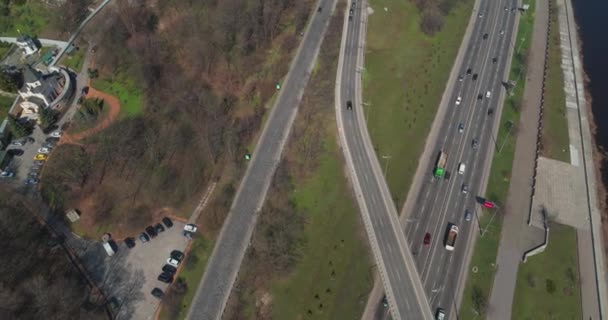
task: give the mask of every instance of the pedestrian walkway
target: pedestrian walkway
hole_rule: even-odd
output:
[[[499,320],[510,320],[519,264],[525,251],[541,243],[544,238],[544,230],[527,226],[528,214],[530,210],[532,190],[532,179],[534,172],[539,119],[539,111],[542,94],[543,74],[547,37],[548,15],[548,0],[537,0],[531,46],[529,50],[526,78],[520,121],[516,129],[518,133],[509,189],[507,197],[500,244],[497,257],[497,269],[489,302],[487,319]]]

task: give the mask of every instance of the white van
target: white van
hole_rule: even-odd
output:
[[[466,165],[464,163],[460,163],[458,169],[458,173],[460,174],[464,174],[465,172]]]

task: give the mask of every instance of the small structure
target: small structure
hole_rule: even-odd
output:
[[[67,211],[66,212],[66,216],[70,222],[74,223],[80,219],[80,215],[78,213],[75,209],[71,209]]]
[[[21,49],[25,56],[28,56],[37,52],[38,52],[39,48],[35,41],[30,36],[24,35],[19,37],[18,37],[16,42],[17,46]]]

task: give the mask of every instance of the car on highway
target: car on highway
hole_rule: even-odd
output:
[[[471,67],[470,69],[469,67],[466,72],[467,75],[471,75],[472,71]]]
[[[142,243],[146,243],[146,242],[150,241],[150,239],[148,235],[144,232],[142,232],[139,237],[139,238]]]
[[[464,129],[464,124],[462,123],[460,123],[458,127],[458,129],[459,133],[463,133]]]
[[[176,268],[179,266],[180,263],[181,262],[173,258],[168,258],[166,262],[167,262],[167,264]]]
[[[167,217],[164,217],[162,220],[162,221],[166,227],[167,228],[171,228],[173,225],[173,223],[171,219]]]
[[[487,113],[488,115],[492,115],[494,111],[491,107],[490,109],[488,109]]]
[[[478,74],[474,74],[472,78],[473,81],[477,80],[478,76]]]
[[[435,315],[436,320],[445,320],[446,315],[444,310],[440,308],[438,308],[436,312],[436,317]]]
[[[481,18],[483,17],[483,14],[481,13],[479,13],[478,17]]]
[[[155,227],[149,226],[145,228],[146,233],[151,237],[149,238],[155,238],[157,235],[158,234],[154,228]]]
[[[488,39],[488,33],[485,33],[482,38],[485,40]]]
[[[424,245],[429,245],[431,241],[431,234],[427,232],[425,235],[425,236],[423,241]]]
[[[466,167],[465,163],[460,163],[458,169],[458,174],[459,174],[463,175],[465,172]]]
[[[160,299],[161,298],[165,295],[164,294],[162,290],[158,288],[154,288],[151,292],[151,295],[155,297]]]
[[[466,183],[463,183],[461,188],[461,192],[464,194],[467,194],[468,192],[468,187]]]
[[[481,94],[478,94],[477,98],[478,100],[482,100],[483,98],[483,94],[479,93]]]
[[[472,214],[470,210],[468,209],[466,209],[465,212],[465,221],[470,222],[472,218]]]
[[[473,149],[477,149],[479,147],[479,143],[477,139],[473,139],[472,142],[472,147]]]
[[[62,136],[62,132],[60,131],[54,131],[56,132],[52,132],[50,135],[50,137],[56,138],[60,138]]]
[[[459,75],[458,80],[459,81],[463,81],[464,77],[463,75]]]
[[[350,100],[346,102],[346,106],[347,110],[352,110],[352,103]]]
[[[349,21],[352,21],[353,13],[354,15],[354,10],[351,8],[349,11]]]
[[[50,150],[49,148],[46,148],[42,147],[44,148],[39,148],[38,151],[39,153],[43,154],[47,154],[51,151]]]
[[[34,158],[34,160],[45,160],[47,159],[47,155],[43,154],[37,154]]]
[[[502,35],[506,32],[504,30],[500,30],[500,35]]]
[[[485,98],[490,98],[491,96],[491,91],[487,91],[485,95],[487,97]]]
[[[494,57],[492,60],[493,65],[494,64],[497,63],[497,57]]]
[[[460,96],[458,96],[455,102],[456,105],[460,105],[461,101],[462,101],[462,97]]]
[[[318,13],[322,12],[322,8],[320,5],[317,10],[317,12],[320,12]]]

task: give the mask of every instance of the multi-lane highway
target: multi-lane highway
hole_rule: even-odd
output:
[[[364,1],[351,1],[347,10],[348,17],[345,21],[345,33],[343,33],[342,46],[337,78],[336,101],[338,128],[349,171],[349,176],[354,188],[376,262],[377,268],[381,276],[394,319],[432,319],[433,317],[404,235],[398,220],[395,206],[392,200],[371,144],[365,123],[361,106],[360,78],[358,76],[358,70],[362,60],[362,44],[364,33],[361,33],[362,10],[366,5]]]
[[[220,319],[228,299],[254,228],[258,211],[262,206],[273,175],[280,159],[281,153],[297,111],[298,106],[307,83],[337,0],[321,0],[318,4],[321,8],[319,13],[316,7],[296,55],[259,140],[251,161],[238,190],[228,216],[216,241],[216,245],[210,258],[203,279],[199,285],[187,317],[189,319],[200,319],[205,320]]]
[[[502,107],[504,92],[503,81],[507,80],[507,67],[510,63],[516,17],[517,0],[483,0],[476,15],[476,20],[462,63],[459,67],[459,79],[448,84],[451,94],[432,157],[426,160],[425,179],[417,195],[413,210],[408,213],[408,222],[405,232],[425,289],[426,294],[433,309],[443,308],[449,316],[455,314],[457,290],[463,280],[460,276],[466,257],[466,248],[471,245],[471,232],[478,232],[478,212],[480,208],[477,197],[482,195],[486,169],[490,162],[496,144],[494,133]],[[459,232],[454,251],[446,251],[444,240],[449,223],[459,226]],[[434,178],[432,173],[440,150],[447,154],[446,179]],[[458,173],[458,167],[462,162],[465,166],[464,174]],[[465,210],[472,212],[470,222],[465,219]],[[424,240],[427,233],[432,237],[430,243],[425,245]],[[465,183],[469,189],[466,194],[461,191]],[[475,139],[479,147],[473,146]]]

